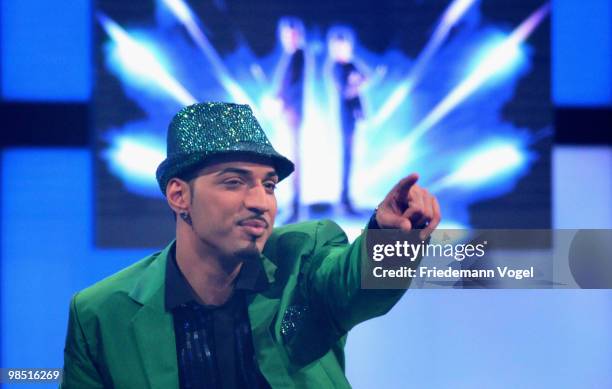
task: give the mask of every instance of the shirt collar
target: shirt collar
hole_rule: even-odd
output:
[[[176,259],[176,244],[174,244],[169,251],[165,278],[165,306],[166,310],[172,310],[180,305],[195,301],[195,293],[182,273],[178,266]],[[246,260],[243,264],[234,286],[235,290],[243,290],[249,292],[260,292],[266,290],[269,284],[263,265],[262,260]]]

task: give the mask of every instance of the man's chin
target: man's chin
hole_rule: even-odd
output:
[[[241,259],[242,260],[250,260],[259,259],[261,255],[260,251],[254,242],[247,246],[241,249],[240,249],[234,253],[236,257]]]

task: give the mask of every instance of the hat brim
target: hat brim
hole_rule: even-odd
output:
[[[245,149],[243,150],[234,150],[210,153],[197,153],[166,158],[158,167],[156,172],[156,176],[160,189],[165,197],[166,187],[171,178],[177,177],[196,166],[204,164],[215,157],[226,156],[230,157],[235,155],[238,160],[241,157],[251,157],[255,160],[259,160],[262,158],[269,158],[272,162],[280,181],[289,176],[295,169],[294,163],[274,150],[266,152]]]

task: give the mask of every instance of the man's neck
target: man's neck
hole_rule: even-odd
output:
[[[180,270],[196,294],[201,303],[209,305],[223,305],[231,296],[234,288],[234,284],[242,266],[243,262],[237,259],[236,260],[221,258],[212,254],[202,246],[201,242],[191,234],[177,234],[176,253],[177,264]]]

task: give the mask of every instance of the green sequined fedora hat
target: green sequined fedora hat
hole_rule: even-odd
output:
[[[167,157],[157,168],[156,177],[161,190],[164,195],[169,180],[204,162],[211,157],[224,154],[252,155],[258,157],[266,157],[271,159],[280,180],[285,178],[294,171],[294,164],[288,159],[277,152],[272,146],[248,105],[216,102],[204,102],[185,107],[174,116],[168,128],[167,137]]]

